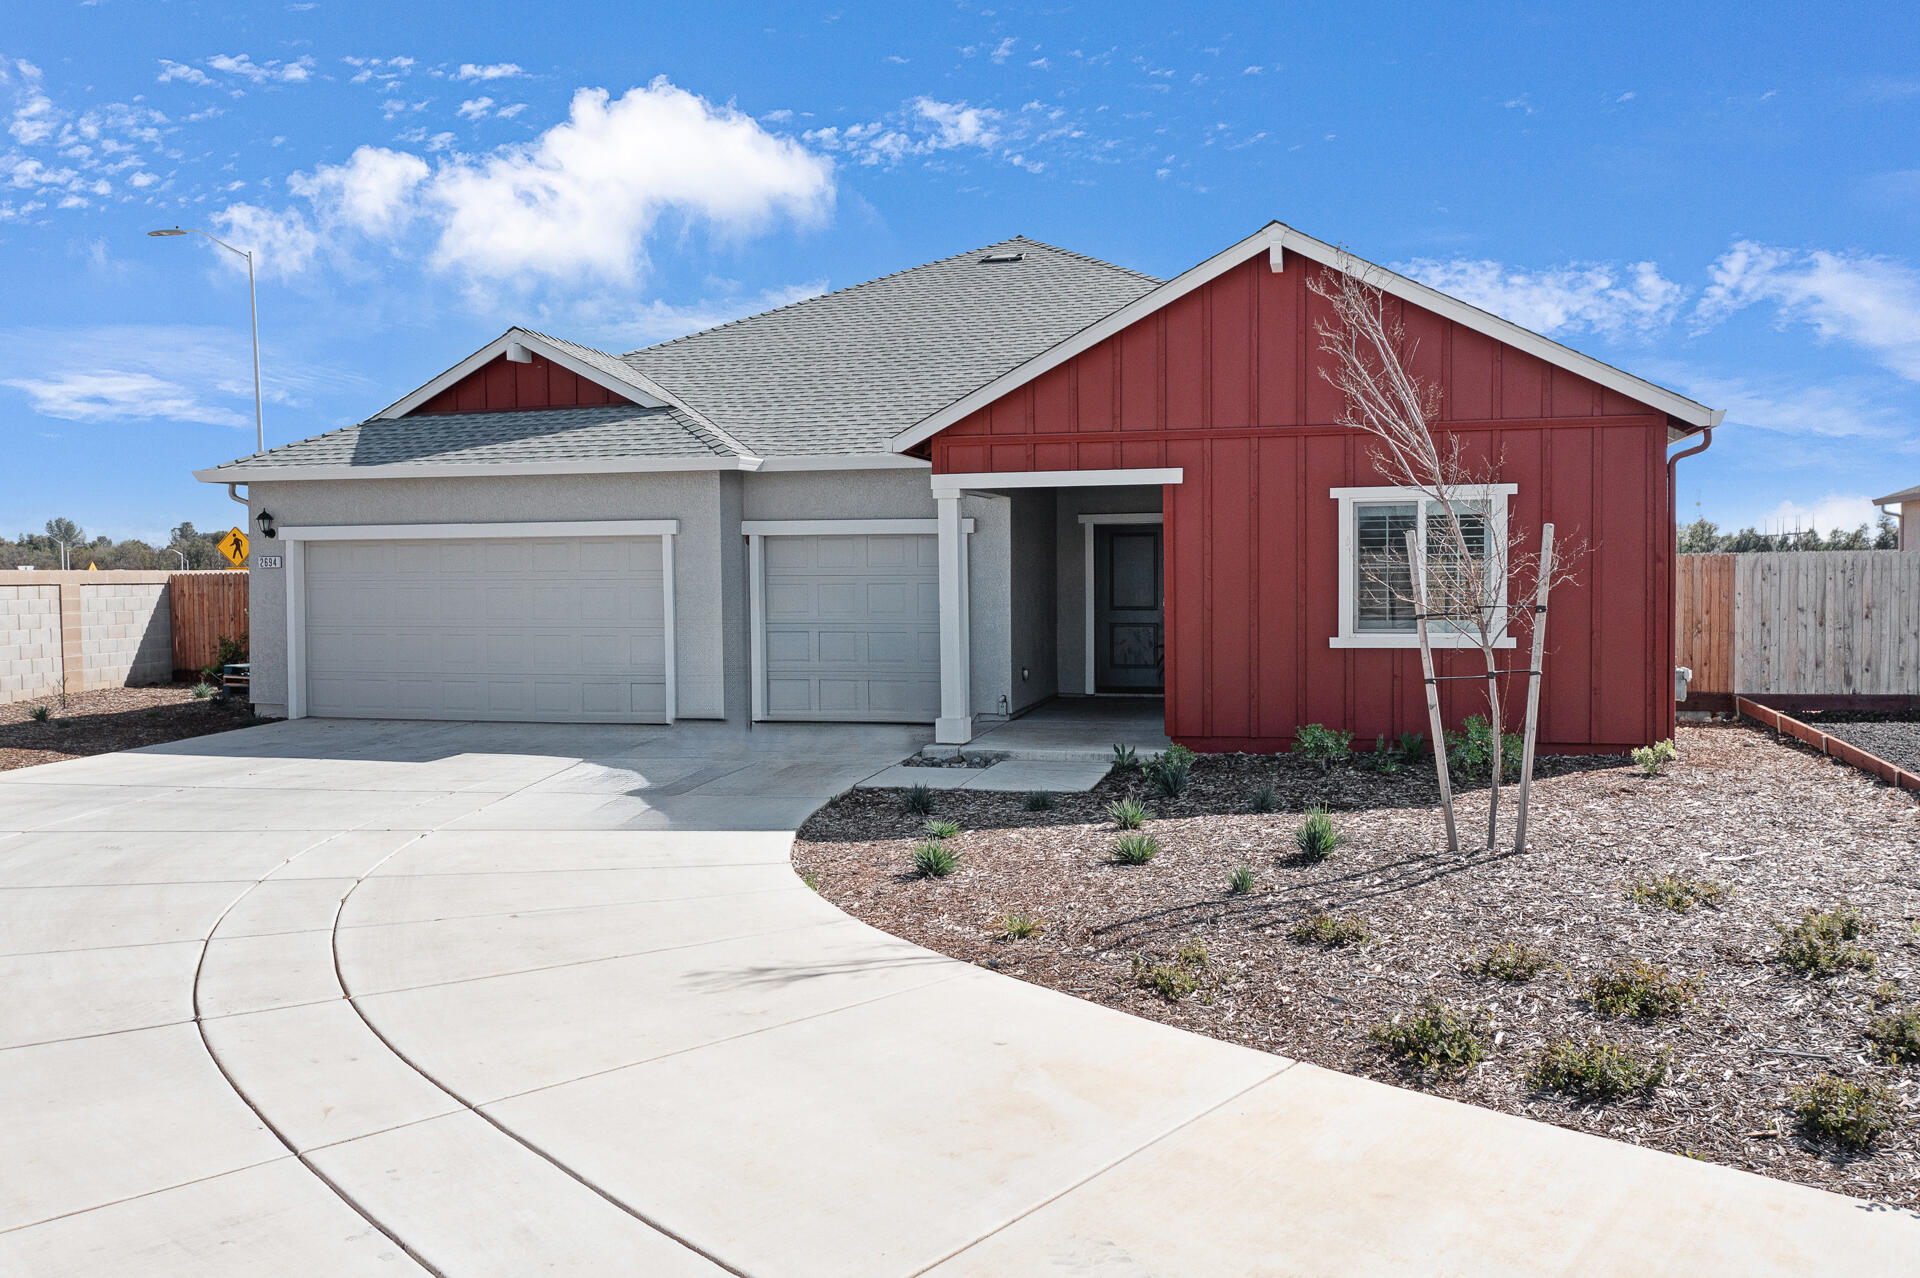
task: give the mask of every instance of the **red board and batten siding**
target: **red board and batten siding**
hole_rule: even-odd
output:
[[[930,441],[935,473],[1182,467],[1186,482],[1165,487],[1169,735],[1198,749],[1271,751],[1288,745],[1298,724],[1317,722],[1349,729],[1365,747],[1379,734],[1428,730],[1418,650],[1336,649],[1339,528],[1332,488],[1377,484],[1368,440],[1335,425],[1338,395],[1318,374],[1313,322],[1327,307],[1305,287],[1306,262],[1295,257],[1276,275],[1261,254],[945,430]],[[1552,596],[1542,708],[1542,748],[1559,751],[1622,750],[1672,735],[1670,541],[1664,414],[1429,312],[1405,306],[1417,372],[1442,386],[1444,428],[1460,436],[1470,456],[1499,459],[1499,479],[1519,485],[1509,518],[1536,546],[1540,524],[1552,520],[1562,543],[1589,543],[1576,580]],[[1450,727],[1484,707],[1483,687],[1442,682],[1444,718]],[[1480,663],[1476,652],[1442,652],[1441,674],[1468,674]],[[1510,678],[1503,697],[1517,722],[1525,682]],[[1502,666],[1525,666],[1525,649],[1503,650]]]
[[[500,412],[548,408],[613,405],[631,402],[606,388],[536,354],[526,363],[515,363],[500,355],[412,410],[413,414]]]

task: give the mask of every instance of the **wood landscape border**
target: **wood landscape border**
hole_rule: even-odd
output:
[[[1920,792],[1920,776],[1906,770],[1776,710],[1742,696],[1735,696],[1734,701],[1738,713],[1782,734],[1790,736],[1829,756],[1901,789]]]

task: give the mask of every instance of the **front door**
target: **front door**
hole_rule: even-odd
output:
[[[1100,692],[1160,692],[1163,688],[1163,620],[1162,529],[1159,525],[1094,525],[1094,631],[1095,689]]]

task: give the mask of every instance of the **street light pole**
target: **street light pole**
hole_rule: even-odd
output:
[[[200,229],[176,227],[149,231],[149,237],[172,237],[197,234],[244,259],[248,268],[250,310],[253,352],[253,365],[256,412],[256,437],[257,451],[264,451],[264,434],[255,277],[254,255],[252,251],[239,249]]]

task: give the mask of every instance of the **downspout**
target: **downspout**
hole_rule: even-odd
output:
[[[1712,424],[1704,426],[1700,443],[1671,455],[1666,463],[1669,495],[1669,521],[1672,548],[1669,563],[1669,605],[1666,632],[1666,647],[1670,662],[1677,664],[1678,558],[1678,540],[1676,466],[1681,459],[1704,453],[1711,445],[1714,430],[1723,418],[1724,411],[1716,411],[1712,417]],[[1667,709],[1666,722],[1670,731],[1677,721],[1676,677],[1671,668],[1667,677],[1664,700]]]
[[[238,494],[237,489],[239,485],[235,482],[226,483],[230,499],[250,509],[249,497]]]

